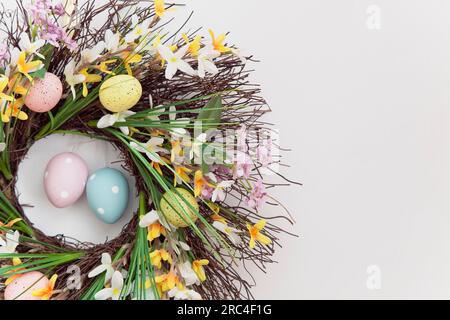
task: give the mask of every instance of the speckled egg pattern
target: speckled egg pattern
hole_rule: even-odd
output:
[[[200,210],[198,204],[192,194],[188,191],[182,188],[178,188],[176,189],[179,194],[172,192],[173,193],[166,192],[161,200],[160,204],[162,212],[168,222],[176,227],[189,227],[191,219],[194,223],[198,218],[195,212],[192,211],[190,206],[186,203],[189,203],[196,211]]]
[[[76,153],[62,153],[57,155],[50,160],[44,173],[44,189],[50,202],[57,208],[65,208],[75,203],[83,195],[88,175],[88,169],[84,160],[79,156]]]
[[[48,278],[43,274],[39,272],[29,272],[21,275],[9,284],[6,288],[4,294],[4,300],[40,300],[40,298],[32,295],[33,291],[40,289],[46,288],[48,286],[49,282]]]
[[[91,210],[99,219],[108,224],[112,224],[118,221],[123,215],[127,209],[129,198],[129,188],[127,180],[120,171],[110,168],[104,168],[95,172],[89,177],[86,188],[86,193],[89,206]]]
[[[118,75],[120,76],[115,76],[105,81],[101,86],[99,95],[101,104],[108,110],[115,113],[125,111],[130,109],[138,103],[142,95],[142,87],[139,81],[134,77],[127,75]]]
[[[42,113],[47,112],[54,108],[58,104],[61,99],[63,91],[63,86],[61,81],[56,75],[46,72],[44,79],[35,79],[34,82],[25,98],[25,103],[27,107],[31,110],[35,112]]]

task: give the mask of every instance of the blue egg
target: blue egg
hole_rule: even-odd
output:
[[[118,221],[123,215],[128,206],[129,196],[129,187],[126,179],[120,171],[110,168],[104,168],[95,172],[89,177],[86,188],[87,199],[89,206],[96,216],[105,223],[112,224]]]

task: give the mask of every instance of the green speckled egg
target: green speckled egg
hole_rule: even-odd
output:
[[[129,188],[128,183],[124,175],[118,170],[110,168],[104,168],[96,171],[89,177],[86,188],[86,193],[89,206],[92,211],[99,219],[108,224],[112,224],[118,221],[124,214],[127,208],[129,199]]]
[[[198,204],[194,197],[190,192],[186,190],[181,188],[176,188],[179,195],[175,192],[166,192],[161,200],[160,204],[162,212],[169,223],[176,227],[189,227],[191,219],[194,223],[198,218],[195,212],[192,211],[188,203],[197,211],[199,210]]]
[[[142,95],[142,87],[139,81],[135,77],[127,75],[119,75],[110,78],[101,85],[99,95],[101,104],[108,110],[114,113],[122,112],[130,109],[138,103]]]

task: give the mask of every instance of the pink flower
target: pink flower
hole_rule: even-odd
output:
[[[267,194],[266,189],[264,185],[262,180],[258,180],[253,186],[253,188],[249,196],[246,201],[246,204],[250,207],[259,210],[265,202],[265,198]]]
[[[61,3],[55,4],[57,5],[52,6],[52,10],[55,15],[58,16],[62,16],[66,13],[64,5]]]
[[[55,20],[53,16],[60,16],[65,14],[65,7],[60,3],[53,6],[50,0],[36,0],[32,5],[28,6],[28,10],[33,21],[33,24],[39,28],[39,34],[42,40],[46,40],[55,47],[59,47],[61,44],[73,51],[77,48],[76,42],[68,36],[64,28],[58,25],[57,21]]]
[[[245,127],[243,126],[236,131],[237,145],[237,150],[239,151],[246,152],[248,151],[247,138],[247,131]]]
[[[250,176],[253,163],[249,155],[243,152],[238,152],[235,161],[234,171],[234,175],[233,175],[235,179],[240,177],[249,178]]]
[[[267,139],[262,142],[258,147],[256,151],[256,155],[258,160],[261,164],[264,167],[268,167],[272,162],[273,161],[272,156],[272,141],[271,139]]]
[[[211,199],[212,195],[214,191],[214,188],[210,187],[209,185],[205,185],[201,193],[202,198],[207,200]]]

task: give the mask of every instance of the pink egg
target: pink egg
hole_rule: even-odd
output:
[[[56,75],[46,72],[44,79],[35,79],[33,84],[25,98],[25,103],[27,107],[31,110],[35,112],[42,113],[47,112],[54,108],[58,104],[61,99],[63,91],[63,86],[61,81]]]
[[[4,300],[40,300],[40,298],[32,295],[35,290],[42,289],[49,285],[49,281],[47,277],[43,274],[39,272],[29,272],[21,275],[9,284],[6,288],[4,292]]]
[[[51,159],[48,164],[44,174],[44,188],[48,198],[53,205],[58,208],[64,208],[73,204],[82,196],[87,181],[88,173],[88,169],[84,160],[76,154],[72,153],[61,153]]]

